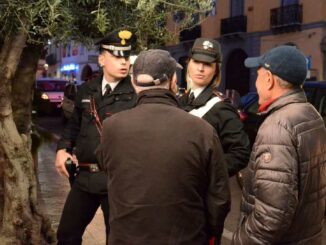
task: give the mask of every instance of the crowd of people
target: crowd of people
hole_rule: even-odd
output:
[[[102,76],[82,84],[78,89],[72,114],[58,143],[55,163],[58,174],[68,177],[73,175],[74,179],[63,210],[57,233],[58,245],[81,244],[83,233],[100,206],[103,211],[106,229],[106,243],[112,245],[174,244],[201,245],[221,244],[225,219],[230,211],[231,196],[228,179],[246,167],[248,173],[244,177],[239,222],[231,243],[244,245],[265,244],[322,244],[321,235],[325,209],[326,185],[326,131],[322,118],[306,98],[302,88],[307,72],[305,56],[295,47],[279,46],[270,50],[260,57],[246,58],[245,65],[249,68],[257,68],[256,86],[259,97],[259,114],[263,120],[252,148],[237,111],[226,97],[216,90],[221,81],[221,66],[223,59],[220,45],[216,40],[208,38],[198,38],[191,49],[187,66],[182,68],[167,50],[153,49],[140,52],[133,65],[133,72],[129,73],[133,34],[127,30],[119,30],[110,33],[98,42],[99,54],[98,60],[103,72]],[[187,91],[181,96],[177,96],[177,69],[186,69]],[[77,167],[76,173],[68,173],[66,163],[69,158]]]

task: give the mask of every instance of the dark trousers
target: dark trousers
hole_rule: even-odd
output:
[[[65,204],[57,232],[58,245],[80,245],[82,242],[82,237],[85,230],[87,226],[93,218],[99,206],[102,208],[106,227],[107,241],[108,244],[109,224],[109,213],[108,196],[106,195],[88,193],[79,189],[74,185],[70,191]]]

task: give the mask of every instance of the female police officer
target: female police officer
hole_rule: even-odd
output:
[[[197,38],[190,52],[190,57],[187,68],[187,82],[190,90],[179,99],[179,103],[182,108],[192,114],[202,118],[211,124],[216,130],[220,139],[226,158],[229,176],[232,176],[247,165],[249,158],[249,142],[247,134],[244,132],[242,123],[237,112],[228,100],[220,93],[216,91],[216,87],[220,84],[221,71],[220,71],[222,59],[219,43],[215,39],[201,38]]]

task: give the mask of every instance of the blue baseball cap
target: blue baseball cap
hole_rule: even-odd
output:
[[[294,85],[302,85],[306,79],[307,73],[307,69],[306,58],[304,54],[297,48],[292,46],[283,45],[274,48],[270,50],[261,56],[248,58],[245,61],[245,66],[249,68],[254,68],[263,67],[268,70],[273,74],[290,83]]]

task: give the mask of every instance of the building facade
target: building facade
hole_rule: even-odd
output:
[[[255,90],[256,71],[248,69],[244,67],[244,61],[247,57],[260,55],[269,49],[282,44],[293,45],[300,49],[307,56],[307,65],[309,70],[308,77],[309,80],[325,80],[326,74],[326,0],[316,0],[312,1],[306,0],[214,0],[215,9],[211,15],[199,26],[195,29],[187,31],[186,35],[181,32],[178,44],[170,45],[167,48],[180,63],[184,63],[187,59],[189,50],[193,43],[194,39],[200,36],[214,38],[220,42],[223,54],[222,75],[221,91],[228,89],[235,89],[242,95]],[[171,20],[167,27],[176,29],[177,24]],[[182,78],[179,86],[185,86],[184,78]]]
[[[95,76],[99,71],[98,60],[98,52],[94,49],[87,49],[84,45],[71,41],[65,45],[61,44],[56,45],[49,43],[48,48],[48,56],[46,57],[46,61],[48,69],[47,72],[47,76],[52,77],[56,77],[63,78],[67,80],[72,80],[79,84],[90,79]]]

